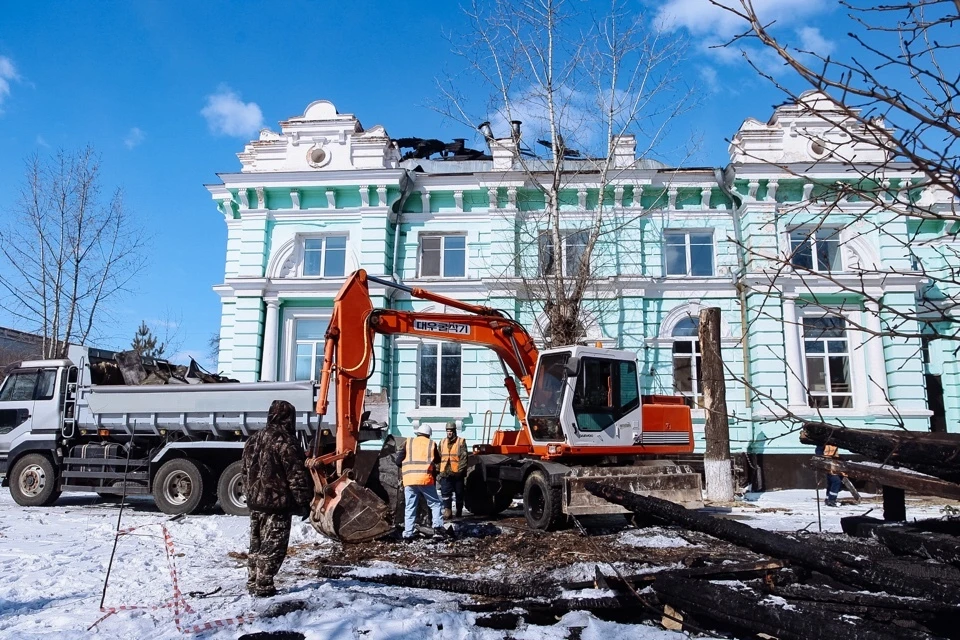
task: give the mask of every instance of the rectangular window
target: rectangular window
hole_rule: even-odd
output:
[[[578,429],[582,431],[602,431],[627,414],[640,406],[640,400],[636,364],[632,362],[587,357],[582,360],[573,396],[573,407]]]
[[[461,404],[461,348],[458,343],[423,343],[420,348],[419,385],[419,407],[428,407],[459,408]]]
[[[713,235],[712,231],[687,232],[683,231],[668,231],[664,233],[665,239],[665,258],[666,274],[672,276],[714,276],[714,258]]]
[[[803,335],[805,356],[808,403],[809,407],[831,409],[854,407],[851,378],[849,342],[844,318],[830,316],[815,318],[803,318]]]
[[[324,338],[329,322],[325,319],[300,319],[295,322],[294,380],[318,380],[323,361],[324,343]]]
[[[441,236],[420,236],[420,257],[419,264],[421,277],[463,278],[466,274],[466,237],[462,235],[445,235]]]
[[[332,235],[305,239],[303,248],[304,252],[302,272],[302,276],[337,277],[343,277],[345,273],[345,265],[347,237],[343,235]]]
[[[799,229],[792,231],[790,235],[791,249],[791,264],[804,269],[816,272],[837,272],[842,271],[841,255],[839,248],[839,229],[819,228],[817,229]]]
[[[0,401],[27,401],[34,400],[34,394],[40,373],[36,371],[19,373],[9,376],[0,395]]]
[[[559,262],[563,270],[562,275],[566,277],[575,277],[579,270],[580,265],[589,243],[590,236],[589,231],[562,231],[561,235],[562,241],[562,249]],[[538,261],[539,275],[552,275],[558,262],[554,249],[552,232],[542,232],[538,237]]]

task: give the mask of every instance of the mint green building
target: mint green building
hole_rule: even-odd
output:
[[[756,483],[767,487],[799,485],[809,473],[799,463],[811,453],[796,437],[797,420],[822,418],[856,427],[956,430],[960,413],[960,361],[947,340],[923,338],[924,333],[951,331],[944,315],[956,292],[931,284],[930,273],[951,268],[949,243],[955,242],[940,223],[921,222],[854,198],[825,213],[815,197],[815,185],[851,179],[851,169],[883,163],[884,153],[829,122],[841,115],[824,95],[810,93],[799,103],[779,107],[767,123],[747,119],[732,139],[729,169],[676,169],[636,157],[633,136],[622,136],[614,142],[615,178],[606,183],[605,203],[618,231],[601,237],[590,272],[597,277],[581,320],[585,342],[637,352],[646,393],[679,393],[689,398],[702,452],[703,409],[698,409],[697,318],[701,307],[720,306],[732,448]],[[280,133],[265,130],[240,153],[241,171],[219,174],[222,183],[207,186],[228,227],[224,283],[215,287],[223,303],[219,369],[243,381],[316,378],[333,299],[346,275],[357,269],[456,298],[506,309],[541,340],[545,321],[520,278],[532,269],[563,269],[582,252],[582,227],[599,203],[598,175],[579,164],[563,196],[564,246],[553,247],[538,235],[543,204],[522,167],[514,139],[491,140],[489,153],[454,152],[442,158],[406,158],[381,126],[364,129],[354,115],[340,114],[330,102],[318,101],[280,125]],[[404,337],[377,338],[377,366],[369,388],[386,391],[393,432],[408,435],[419,422],[459,421],[471,442],[483,440],[487,427],[516,424],[506,409],[500,364],[487,349]],[[886,164],[880,183],[932,208],[952,208],[947,195],[919,187],[921,175],[909,167]],[[439,311],[428,303],[374,287],[376,306]]]

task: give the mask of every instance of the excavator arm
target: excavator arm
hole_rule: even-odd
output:
[[[349,542],[359,542],[383,535],[390,527],[386,504],[371,491],[353,480],[351,472],[358,446],[366,387],[374,359],[374,335],[415,335],[433,339],[488,347],[496,353],[504,370],[504,382],[512,408],[526,430],[525,410],[513,377],[517,377],[529,395],[539,352],[523,327],[498,310],[445,297],[419,288],[409,287],[371,276],[359,269],[349,277],[336,297],[330,324],[326,335],[317,411],[322,416],[328,412],[328,395],[331,383],[335,380],[336,406],[336,444],[333,452],[319,456],[315,450],[307,463],[315,482],[315,497],[311,510],[311,522],[321,533]],[[417,312],[374,308],[369,292],[369,281],[402,290],[417,298],[433,301],[464,312],[459,314]]]

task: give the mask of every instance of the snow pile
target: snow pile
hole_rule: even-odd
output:
[[[629,531],[620,536],[619,541],[623,545],[628,546],[646,548],[675,548],[695,546],[677,534],[667,535],[661,533],[642,530],[636,531]]]

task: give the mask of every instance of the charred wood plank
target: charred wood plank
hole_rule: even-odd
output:
[[[596,482],[586,484],[588,490],[633,511],[646,514],[667,523],[702,532],[766,555],[795,563],[849,585],[871,590],[920,597],[929,597],[960,604],[960,591],[946,592],[942,586],[932,581],[879,570],[870,562],[858,562],[836,555],[782,534],[753,528],[740,522],[712,517],[654,497],[638,495]]]
[[[960,481],[960,434],[856,429],[844,428],[817,422],[807,422],[799,435],[802,443],[816,445],[833,444],[842,449],[863,455],[877,462],[895,464],[926,474],[954,482]]]
[[[664,575],[691,578],[728,579],[732,580],[743,579],[760,578],[771,572],[783,568],[784,564],[778,561],[768,560],[758,562],[719,564],[688,569],[668,569],[661,571],[623,576],[623,582],[617,577],[605,576],[605,580],[611,588],[626,588],[624,581],[634,585],[640,585],[651,582]],[[561,583],[562,588],[568,590],[588,589],[596,587],[596,581],[573,581]]]
[[[851,620],[847,617],[838,616],[831,612],[821,612],[816,607],[804,608],[797,606],[785,607],[749,589],[728,587],[714,583],[674,577],[664,577],[654,582],[652,587],[660,600],[699,619],[710,619],[736,631],[753,635],[761,633],[783,640],[804,640],[845,638],[843,640],[881,640],[930,638],[927,634],[901,628],[892,633],[861,620]]]
[[[823,470],[829,473],[846,474],[855,479],[864,480],[870,480],[886,487],[894,487],[902,489],[914,494],[945,497],[960,500],[960,485],[937,478],[923,475],[909,471],[905,472],[892,468],[816,456],[811,459],[810,465],[815,468]]]
[[[376,576],[361,576],[349,574],[358,567],[325,565],[318,567],[318,576],[322,578],[348,580],[402,587],[436,590],[454,593],[506,598],[552,598],[559,595],[559,590],[556,585],[548,584],[525,585],[521,584],[507,584],[501,581],[468,579],[457,577],[413,573],[397,574],[387,574]]]
[[[896,553],[901,555],[905,554],[932,559],[955,566],[960,568],[960,538],[947,534],[917,530],[913,527],[891,526],[886,526],[875,528],[874,534],[883,544]]]

